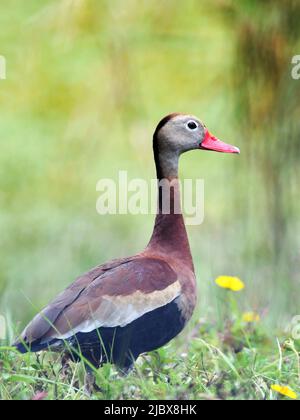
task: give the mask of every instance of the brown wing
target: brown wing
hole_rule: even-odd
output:
[[[118,259],[97,267],[81,276],[66,289],[33,319],[23,332],[20,339],[16,344],[20,342],[30,344],[44,336],[49,330],[59,316],[64,310],[75,302],[83,291],[98,278],[107,271],[130,261],[131,257],[126,259]]]
[[[170,302],[180,295],[181,289],[176,273],[165,261],[153,258],[140,257],[132,260],[125,260],[120,264],[109,268],[98,273],[96,268],[94,279],[87,284],[82,280],[81,290],[77,287],[72,300],[70,296],[70,289],[66,290],[58,299],[43,311],[25,331],[24,338],[27,343],[31,343],[36,340],[46,343],[54,339],[66,339],[79,332],[89,332],[101,327],[109,327],[124,326],[145,314]],[[49,323],[47,316],[49,314],[56,319]],[[44,326],[48,322],[48,329]],[[66,300],[63,298],[66,293]]]

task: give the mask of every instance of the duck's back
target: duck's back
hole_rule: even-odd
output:
[[[27,327],[16,345],[20,351],[38,351],[49,348],[58,349],[67,348],[75,360],[80,353],[91,363],[97,366],[107,361],[111,361],[126,368],[142,353],[153,350],[165,344],[178,334],[183,328],[187,320],[186,312],[182,303],[185,299],[182,281],[178,272],[165,260],[158,257],[141,255],[126,259],[118,260],[96,268],[80,278],[61,294],[36,317]]]

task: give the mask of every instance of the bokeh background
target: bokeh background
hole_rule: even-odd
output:
[[[99,216],[96,211],[96,183],[101,178],[118,179],[118,170],[128,170],[128,178],[143,177],[153,179],[152,134],[158,120],[167,113],[175,111],[197,114],[215,135],[242,148],[240,158],[209,153],[192,153],[181,158],[181,175],[187,178],[203,178],[205,182],[205,221],[203,225],[188,228],[199,282],[199,304],[196,316],[215,322],[221,319],[220,296],[213,279],[222,274],[241,276],[247,287],[238,302],[242,309],[259,311],[270,326],[283,329],[294,315],[299,314],[300,254],[299,194],[300,190],[300,81],[291,79],[292,57],[300,52],[300,3],[296,0],[184,0],[25,0],[0,0],[0,54],[7,58],[7,79],[0,82],[0,313],[10,314],[17,331],[45,304],[82,272],[111,258],[134,254],[145,246],[152,232],[153,216]]]

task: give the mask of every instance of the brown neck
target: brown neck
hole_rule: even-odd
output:
[[[158,250],[162,253],[178,258],[187,265],[190,269],[194,270],[194,268],[189,243],[181,208],[181,203],[180,186],[178,178],[178,168],[179,156],[166,152],[166,154],[159,153],[158,149],[154,146],[154,155],[156,164],[158,183],[158,212],[156,218],[153,234],[147,249],[154,250]]]

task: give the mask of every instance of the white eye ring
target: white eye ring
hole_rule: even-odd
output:
[[[186,127],[189,131],[195,131],[199,126],[199,125],[196,121],[192,120],[191,120],[187,122]]]

